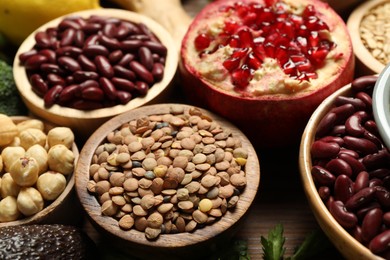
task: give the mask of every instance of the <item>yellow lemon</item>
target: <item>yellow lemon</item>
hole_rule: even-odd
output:
[[[24,39],[36,29],[40,26],[49,21],[60,16],[73,12],[81,10],[99,8],[99,0],[0,0],[0,32],[12,43],[16,45],[21,44]]]

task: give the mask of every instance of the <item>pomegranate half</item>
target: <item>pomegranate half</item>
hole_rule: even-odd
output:
[[[354,57],[350,37],[345,24],[341,17],[327,4],[318,0],[243,0],[239,1],[227,0],[219,0],[206,5],[194,19],[183,40],[181,50],[180,71],[184,93],[190,102],[218,113],[237,125],[251,140],[256,146],[267,147],[277,147],[298,143],[308,119],[317,106],[329,95],[352,80],[354,71]]]

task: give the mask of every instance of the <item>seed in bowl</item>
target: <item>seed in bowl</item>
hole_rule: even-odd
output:
[[[357,240],[370,249],[373,253],[388,259],[390,252],[390,210],[390,154],[379,135],[372,112],[372,102],[371,97],[373,88],[378,76],[366,76],[354,80],[351,86],[353,96],[338,96],[335,101],[335,105],[322,119],[318,125],[314,141],[311,147],[312,166],[311,173],[318,190],[319,195],[336,221]]]
[[[74,134],[69,128],[63,127],[54,127],[45,133],[43,122],[35,119],[28,119],[15,124],[9,116],[0,114],[0,139],[4,141],[0,147],[0,222],[6,222],[13,221],[34,215],[42,210],[61,195],[65,188],[69,180],[68,176],[73,172],[75,156],[71,148],[74,142]]]
[[[119,227],[125,230],[134,229],[145,233],[146,238],[150,240],[157,239],[160,234],[169,234],[181,232],[191,232],[198,228],[211,224],[219,219],[229,210],[235,208],[241,193],[246,188],[246,178],[245,167],[248,156],[247,150],[243,148],[239,139],[233,136],[230,130],[222,127],[208,116],[196,108],[185,109],[179,106],[172,106],[169,114],[159,114],[147,116],[130,121],[108,134],[104,142],[98,146],[94,153],[90,167],[90,180],[87,188],[90,193],[95,195],[101,206],[102,214],[117,219]]]
[[[83,110],[88,110],[114,106],[120,104],[125,104],[134,98],[140,96],[145,96],[154,83],[160,81],[163,76],[167,49],[151,31],[143,24],[115,18],[92,15],[88,19],[77,16],[70,16],[63,19],[58,25],[36,33],[34,48],[19,55],[20,62],[25,67],[33,91],[44,100],[45,107],[50,108],[53,104]]]

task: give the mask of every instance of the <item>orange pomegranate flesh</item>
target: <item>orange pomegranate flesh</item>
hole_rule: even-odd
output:
[[[195,18],[183,40],[180,69],[184,80],[183,86],[191,100],[224,116],[246,129],[250,120],[250,128],[257,127],[252,121],[259,121],[260,125],[256,132],[267,138],[282,140],[283,145],[292,136],[272,128],[296,127],[299,133],[311,113],[324,98],[335,90],[350,82],[353,76],[354,61],[350,39],[344,21],[326,4],[316,0],[293,0],[278,1],[272,0],[256,1],[250,0],[236,1],[229,0],[214,2],[205,7]],[[298,103],[306,108],[294,111]],[[273,127],[272,121],[278,121]],[[300,138],[296,133],[293,137]],[[285,125],[280,120],[286,121]],[[273,135],[279,135],[276,139]]]

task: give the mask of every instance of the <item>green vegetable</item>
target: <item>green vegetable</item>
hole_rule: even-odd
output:
[[[17,89],[13,76],[13,69],[9,64],[2,60],[0,60],[0,113],[5,114],[9,116],[22,115],[27,115],[27,109],[22,100]]]
[[[270,230],[268,234],[268,238],[261,236],[261,241],[263,248],[264,256],[263,254],[264,260],[278,260],[283,259],[283,256],[285,252],[285,248],[282,246],[284,246],[285,238],[283,235],[283,227],[280,223],[274,227],[276,228]]]

